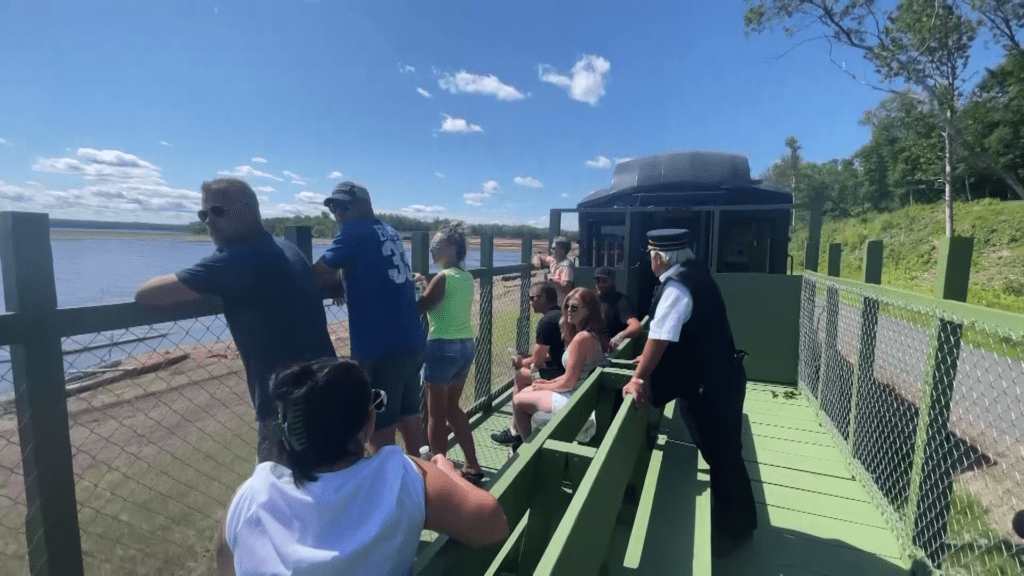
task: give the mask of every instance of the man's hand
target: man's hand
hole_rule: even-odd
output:
[[[628,394],[633,396],[638,406],[642,406],[646,405],[649,399],[649,389],[647,383],[639,379],[634,377],[622,388],[622,394],[624,399]]]
[[[619,347],[625,339],[625,338],[622,332],[621,332],[613,337],[610,342],[610,346],[614,349]]]

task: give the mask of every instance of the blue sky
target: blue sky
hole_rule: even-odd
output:
[[[851,154],[870,136],[857,120],[884,95],[853,81],[828,60],[824,44],[810,43],[779,57],[796,43],[780,34],[743,38],[743,0],[711,2],[654,1],[626,7],[626,2],[344,2],[325,0],[130,2],[120,0],[29,2],[5,2],[0,28],[0,210],[46,211],[55,217],[184,223],[195,219],[201,181],[223,174],[242,174],[259,191],[264,216],[320,212],[319,200],[342,178],[367,185],[378,212],[457,217],[474,222],[545,222],[550,207],[571,207],[586,193],[608,184],[615,159],[675,150],[708,149],[744,153],[756,175],[782,154],[786,136],[797,135],[809,160],[822,161]],[[871,68],[854,52],[836,55],[852,71],[866,75]],[[975,63],[991,63],[996,56],[986,52]]]

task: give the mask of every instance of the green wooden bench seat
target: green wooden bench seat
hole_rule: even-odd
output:
[[[674,401],[665,406],[655,444],[652,451],[622,567],[621,574],[664,574],[665,566],[673,566],[674,573],[682,575],[710,576],[712,572],[710,515],[711,509],[710,485],[706,465],[691,441],[677,403]]]

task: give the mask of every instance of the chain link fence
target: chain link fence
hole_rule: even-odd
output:
[[[213,547],[217,527],[235,489],[250,475],[256,463],[256,424],[242,364],[222,314],[62,338],[63,360],[66,378],[68,418],[85,574],[214,574]],[[478,352],[461,405],[476,412],[501,392],[512,376],[506,352],[519,338],[531,275],[513,272],[475,280],[473,324],[478,338]],[[0,358],[0,391],[5,391],[0,448],[0,475],[5,476],[5,489],[0,495],[0,574],[28,573],[25,530],[26,498],[8,347],[1,347]],[[325,301],[330,334],[338,355],[349,355],[347,308]],[[534,325],[526,308],[526,329]]]
[[[1009,529],[1012,516],[1024,506],[1024,397],[1024,325],[1004,327],[1005,322],[958,317],[940,306],[915,304],[869,289],[805,274],[802,290],[799,385],[853,463],[856,472],[868,487],[906,550],[914,557],[950,573],[985,576],[1024,574],[1024,543]]]
[[[0,476],[3,480],[3,490],[0,495],[0,574],[17,574],[25,571],[27,553],[25,533],[25,522],[27,510],[18,426],[14,405],[12,368],[9,346],[0,346],[0,400],[2,408],[0,412]]]

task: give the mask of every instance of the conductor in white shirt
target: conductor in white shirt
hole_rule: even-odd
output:
[[[661,282],[653,297],[651,308],[654,312],[646,344],[633,377],[623,389],[623,395],[632,394],[640,406],[648,402],[660,407],[677,398],[686,399],[688,413],[684,414],[702,456],[709,466],[712,498],[713,551],[717,557],[726,556],[750,539],[757,523],[753,492],[741,452],[742,411],[746,381],[742,358],[745,354],[736,350],[722,295],[707,265],[695,258],[689,231],[684,229],[663,229],[648,232],[651,269]]]

